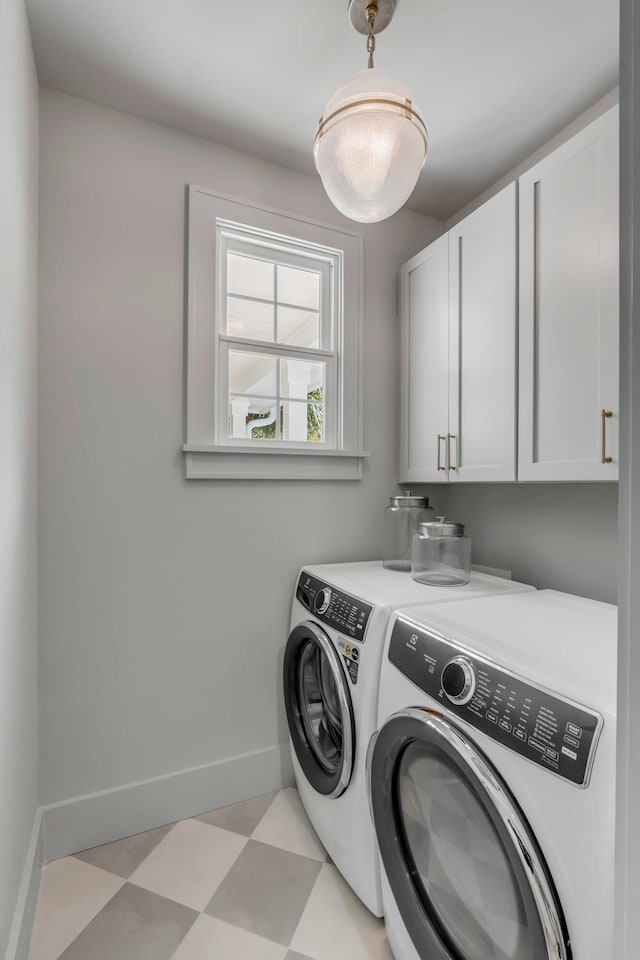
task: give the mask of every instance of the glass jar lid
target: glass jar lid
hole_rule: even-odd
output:
[[[416,507],[425,508],[429,506],[429,501],[427,497],[415,495],[409,490],[403,494],[390,497],[390,505],[393,507]]]
[[[459,523],[447,521],[445,517],[438,517],[433,521],[424,521],[419,524],[420,530],[424,536],[439,537],[459,537],[464,536],[465,525]]]

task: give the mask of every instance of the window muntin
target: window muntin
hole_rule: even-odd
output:
[[[220,260],[218,266],[220,296],[218,314],[219,430],[221,442],[236,445],[335,445],[337,441],[338,381],[338,356],[334,346],[340,339],[340,320],[337,289],[339,257],[336,251],[326,250],[311,251],[295,241],[274,237],[272,244],[222,229],[219,238]]]

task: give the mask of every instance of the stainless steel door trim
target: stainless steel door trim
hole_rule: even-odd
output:
[[[373,810],[373,804],[371,784],[373,755],[380,730],[377,730],[371,737],[367,749],[365,767],[365,779],[367,791],[368,805],[369,813],[371,821],[375,829],[375,822]]]
[[[312,621],[304,621],[299,626],[305,628],[320,648],[328,660],[336,687],[339,703],[342,726],[342,765],[339,779],[333,790],[325,796],[331,799],[340,796],[346,789],[351,779],[355,749],[353,734],[352,709],[348,692],[347,681],[336,649],[324,631]]]
[[[461,765],[469,767],[477,777],[496,811],[507,833],[510,837],[530,886],[538,912],[543,932],[547,954],[545,960],[570,960],[563,933],[563,924],[543,865],[534,846],[529,841],[529,829],[517,808],[471,740],[467,739],[461,731],[444,717],[434,711],[423,708],[408,708],[392,714],[380,729],[397,719],[406,718],[418,721],[437,733],[455,753]],[[371,800],[371,764],[376,741],[380,731],[371,740],[367,757],[367,770],[370,804]]]

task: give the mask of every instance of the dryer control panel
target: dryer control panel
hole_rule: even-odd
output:
[[[310,575],[303,571],[299,578],[296,593],[297,599],[312,613],[314,617],[355,640],[364,641],[367,627],[373,606]]]
[[[603,721],[599,714],[526,681],[513,673],[433,632],[417,626],[410,621],[399,618],[394,625],[389,648],[389,659],[402,673],[435,701],[486,735],[537,764],[580,786],[587,786],[598,737]]]

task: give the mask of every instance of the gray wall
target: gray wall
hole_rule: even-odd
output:
[[[618,565],[618,485],[614,483],[486,483],[415,485],[414,490],[426,495],[437,512],[465,525],[472,542],[472,562],[511,571],[515,580],[531,584],[540,589],[549,588],[610,603],[617,603]]]
[[[4,956],[37,805],[36,468],[36,378],[38,90],[26,19],[22,0],[4,0],[0,5],[0,272],[0,798],[0,955]]]
[[[345,222],[326,199],[318,180],[45,89],[41,95],[41,290],[40,343],[41,801],[48,803],[274,745],[287,737],[279,693],[279,662],[288,627],[288,612],[296,571],[303,562],[374,558],[381,553],[381,513],[394,482],[397,360],[395,281],[398,265],[442,232],[440,223],[406,211],[377,226],[365,228],[365,443],[371,453],[362,482],[185,482],[180,448],[183,437],[183,330],[184,184],[192,182],[336,224]]]
[[[441,503],[450,519],[465,523],[471,537],[474,562],[511,570],[514,578],[541,588],[551,588],[611,603],[617,602],[617,483],[551,484],[523,483],[519,484],[469,484],[451,485],[443,494],[431,489],[437,503]]]

